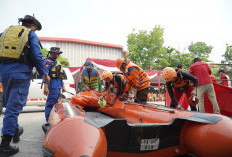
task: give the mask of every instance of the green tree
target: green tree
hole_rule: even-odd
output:
[[[232,45],[230,45],[226,44],[226,50],[224,54],[221,56],[224,57],[224,58],[225,59],[220,62],[224,64],[228,64],[229,65],[220,66],[219,69],[221,69],[225,70],[228,75],[229,75],[230,79],[232,78]]]
[[[210,52],[211,54],[211,52],[213,48],[213,47],[209,45],[209,46],[204,42],[199,42],[193,43],[193,42],[189,45],[188,49],[194,56],[202,58],[203,57],[207,57],[208,59]]]
[[[211,61],[207,59],[209,54],[210,54],[213,47],[212,46],[208,46],[204,43],[202,42],[192,43],[189,47],[190,53],[182,53],[172,47],[165,47],[163,46],[164,42],[163,33],[164,35],[164,29],[159,26],[155,26],[152,31],[149,32],[144,30],[140,30],[137,34],[134,29],[131,34],[128,35],[128,39],[127,43],[129,52],[128,53],[126,57],[133,61],[134,63],[138,65],[142,68],[146,70],[161,70],[168,66],[171,67],[176,68],[178,64],[183,64],[184,68],[188,71],[191,64],[193,64],[193,60],[196,56],[200,57],[202,61],[207,62]]]
[[[61,55],[60,55],[58,59],[64,68],[65,67],[69,67],[69,63],[68,59],[64,57]]]
[[[140,30],[137,34],[134,29],[132,33],[128,35],[128,39],[127,44],[129,52],[128,53],[128,58],[134,62],[136,64],[140,66],[144,69],[145,69],[149,70],[153,68],[155,63],[159,60],[159,56],[165,53],[166,52],[164,48],[163,47],[164,39],[163,37],[164,29],[159,26],[155,26],[152,31],[149,32],[144,30]]]
[[[228,45],[227,43],[226,48],[226,50],[224,54],[221,56],[224,57],[224,60],[221,61],[221,63],[225,63],[232,64],[232,45]]]
[[[187,70],[188,71],[190,66],[193,62],[193,60],[195,57],[190,53],[182,53],[174,48],[168,47],[167,49],[166,47],[166,52],[162,57],[161,62],[158,62],[160,63],[158,64],[162,66],[156,67],[156,69],[160,70],[168,66],[170,67],[177,68],[178,63],[179,64],[182,64],[184,66],[185,70]]]
[[[46,49],[46,48],[42,48],[44,49],[41,49],[41,51],[43,55],[43,59],[47,58],[47,55],[49,50]]]
[[[62,65],[64,67],[68,67],[69,66],[69,62],[67,58],[63,57],[61,56],[63,55],[59,55],[58,59]],[[41,51],[43,55],[43,57],[44,59],[48,57],[48,51],[50,51],[45,48],[44,47]]]

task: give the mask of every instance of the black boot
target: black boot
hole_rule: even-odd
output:
[[[20,126],[16,129],[15,134],[13,137],[13,143],[18,143],[20,141],[20,137],[23,133],[24,129],[23,131],[23,127],[20,127]]]
[[[0,157],[7,157],[15,154],[19,152],[19,148],[15,146],[10,146],[10,143],[12,139],[12,136],[7,135],[3,135],[2,137],[2,141],[0,147]]]

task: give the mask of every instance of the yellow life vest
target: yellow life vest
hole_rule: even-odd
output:
[[[83,73],[83,79],[85,84],[88,85],[89,88],[92,89],[99,88],[100,80],[99,78],[97,69],[93,68],[91,72],[89,74],[86,68],[85,70],[84,68]]]
[[[17,26],[11,26],[5,30],[2,34],[0,38],[0,62],[3,63],[21,62],[24,63],[29,64],[28,56],[29,50],[28,36],[31,30],[31,29],[28,28],[24,26],[15,25]]]
[[[49,76],[52,78],[63,78],[63,73],[64,75],[63,69],[61,63],[57,60],[53,63],[52,67],[49,72]]]

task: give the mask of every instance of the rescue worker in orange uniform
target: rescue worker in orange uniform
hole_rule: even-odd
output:
[[[115,92],[114,92],[115,94],[113,98],[111,100],[110,105],[113,105],[117,97],[121,95],[122,94],[123,94],[125,86],[126,86],[126,81],[123,75],[121,74],[113,74],[109,71],[104,71],[102,74],[102,78],[105,82],[105,87],[104,92],[101,96],[100,98],[102,99],[105,96],[110,92],[111,87],[113,87]]]
[[[174,108],[179,107],[177,108],[181,108],[181,107],[178,102],[183,94],[185,93],[188,99],[188,101],[191,96],[196,96],[196,89],[198,85],[198,79],[194,76],[185,71],[180,71],[176,72],[173,68],[169,67],[167,67],[162,71],[162,75],[164,79],[167,83],[166,82],[168,92],[171,99],[171,102],[170,107]],[[191,111],[197,111],[197,110],[196,106],[194,106],[190,105]]]
[[[144,70],[134,63],[125,61],[123,58],[118,58],[116,61],[116,65],[118,69],[119,69],[123,72],[123,76],[124,76],[127,82],[127,86],[126,87],[125,92],[123,95],[123,97],[128,97],[128,94],[131,88],[134,87],[135,89],[135,98],[134,102],[139,103],[145,103],[147,102],[148,92],[148,88],[150,85],[150,78]]]

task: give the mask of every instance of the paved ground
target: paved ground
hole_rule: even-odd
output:
[[[44,112],[40,112],[45,108],[41,107],[34,107],[30,106],[32,107],[25,107],[24,111],[35,111],[37,112],[25,113],[21,113],[19,117],[19,124],[24,127],[24,133],[21,137],[21,141],[17,144],[12,144],[10,145],[15,145],[19,147],[20,151],[19,153],[13,156],[14,157],[42,157],[42,147],[44,136],[44,134],[42,130],[42,124],[46,123],[45,122]],[[2,123],[3,115],[1,115],[0,118],[0,127],[2,127]]]

